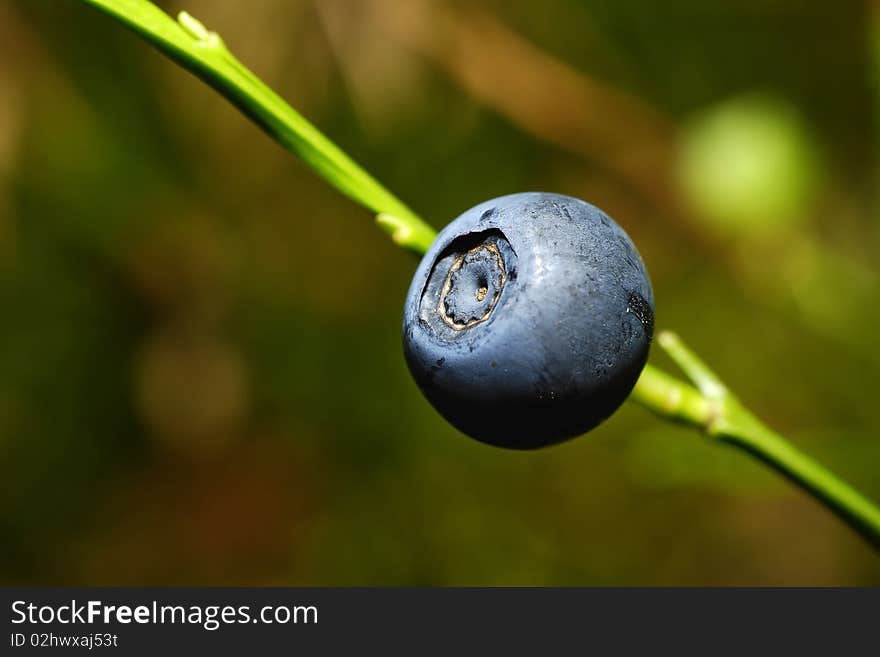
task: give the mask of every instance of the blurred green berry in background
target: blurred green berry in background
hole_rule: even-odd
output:
[[[730,99],[704,110],[684,126],[681,138],[677,173],[687,202],[698,215],[720,232],[728,234],[746,231],[771,232],[798,224],[808,211],[822,180],[819,152],[805,121],[796,108],[776,96],[752,94]]]

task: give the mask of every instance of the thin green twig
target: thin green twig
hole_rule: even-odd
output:
[[[217,90],[280,144],[298,156],[318,174],[344,194],[384,218],[379,223],[399,246],[417,251],[426,249],[433,239],[434,230],[355,162],[234,57],[218,34],[209,30],[199,21],[185,12],[180,12],[177,22],[148,0],[81,0],[100,9],[128,27],[175,61]]]
[[[697,387],[677,380],[649,366],[645,368],[630,398],[663,418],[678,421],[698,429],[710,437],[744,450],[767,464],[816,497],[864,537],[876,548],[880,548],[880,509],[868,499],[824,467],[804,454],[758,419],[731,393],[710,368],[673,333],[666,331],[658,335],[657,342]]]
[[[427,250],[436,235],[432,228],[351,159],[243,65],[229,51],[220,37],[183,11],[176,22],[148,0],[80,0],[109,14],[220,92],[280,144],[297,155],[329,183],[376,214],[376,222],[400,246],[421,255]],[[694,384],[681,381],[650,365],[646,366],[630,398],[664,419],[696,428],[709,436],[747,451],[783,474],[824,504],[880,549],[880,509],[854,489],[794,447],[751,414],[707,366],[672,333],[664,332],[656,340]]]

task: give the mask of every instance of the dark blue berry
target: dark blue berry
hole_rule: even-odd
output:
[[[472,208],[450,223],[439,235],[420,264],[407,295],[404,318],[404,353],[411,373],[429,401],[455,427],[482,442],[513,448],[533,448],[558,442],[586,432],[613,413],[628,396],[646,362],[653,329],[653,292],[641,258],[625,232],[601,210],[580,200],[559,194],[523,193],[498,198]]]

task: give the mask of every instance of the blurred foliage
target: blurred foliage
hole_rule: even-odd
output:
[[[880,584],[880,565],[867,547],[814,502],[745,457],[627,406],[589,436],[542,452],[514,453],[476,444],[444,424],[412,385],[400,352],[401,303],[415,264],[376,230],[367,214],[335,193],[209,90],[104,17],[69,0],[17,0],[0,5],[0,476],[0,576],[5,584]],[[766,420],[877,500],[880,496],[878,311],[877,78],[872,7],[862,2],[577,0],[448,2],[419,0],[260,0],[244,4],[190,0],[185,8],[218,32],[242,59],[375,175],[438,227],[473,204],[499,194],[538,188],[587,198],[611,212],[631,233],[653,274],[660,325],[678,330]],[[685,159],[692,185],[679,187],[680,155]]]

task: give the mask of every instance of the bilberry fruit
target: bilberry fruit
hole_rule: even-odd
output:
[[[600,209],[572,197],[546,193],[521,193],[490,200],[467,211],[442,230],[421,262],[408,291],[403,324],[404,353],[412,375],[431,404],[454,426],[477,440],[500,446],[525,449],[548,445],[582,434],[612,414],[628,396],[646,362],[653,329],[653,292],[642,260],[626,233]]]

